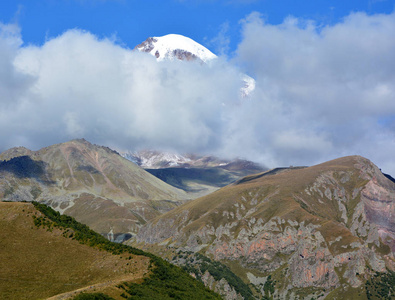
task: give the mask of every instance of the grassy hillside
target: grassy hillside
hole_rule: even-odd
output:
[[[151,254],[123,245],[110,242],[84,225],[80,224],[70,217],[62,215],[41,204],[0,202],[0,243],[0,291],[1,299],[41,299],[68,292],[66,299],[77,295],[71,291],[78,290],[88,292],[103,292],[115,299],[124,299],[123,296],[132,299],[168,299],[176,297],[180,299],[219,299],[219,296],[208,290],[199,282],[180,269]]]

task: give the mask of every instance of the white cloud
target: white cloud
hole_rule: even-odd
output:
[[[347,154],[361,154],[370,158],[384,169],[391,165],[388,171],[395,172],[393,155],[395,136],[393,127],[380,125],[382,120],[395,116],[395,40],[392,35],[395,30],[395,14],[369,16],[363,13],[352,14],[336,25],[321,28],[312,22],[289,18],[279,25],[266,24],[257,13],[251,15],[244,21],[243,40],[238,49],[238,58],[240,63],[246,66],[255,74],[259,88],[254,101],[258,103],[267,98],[274,107],[267,108],[269,120],[250,120],[252,124],[262,123],[262,131],[270,131],[270,133],[261,133],[265,138],[261,145],[267,144],[263,151],[277,163],[308,164]],[[251,128],[250,135],[254,137],[257,133]]]
[[[134,148],[152,147],[157,148],[174,148],[188,151],[212,149],[221,142],[221,136],[224,124],[222,120],[228,108],[238,102],[238,86],[240,82],[238,71],[227,63],[219,60],[209,65],[183,62],[158,62],[150,55],[125,49],[108,39],[101,40],[86,31],[71,30],[48,41],[41,47],[32,46],[9,50],[13,53],[19,53],[5,61],[10,65],[8,73],[20,74],[32,79],[29,85],[22,88],[10,89],[23,91],[28,94],[25,101],[19,105],[2,111],[6,116],[0,120],[0,134],[4,147],[12,145],[16,141],[29,141],[26,146],[36,148],[46,145],[78,137],[84,137],[94,142]],[[7,96],[2,102],[10,101]],[[18,41],[19,35],[12,38]]]
[[[231,63],[220,59],[209,65],[181,62],[157,62],[152,56],[132,51],[115,43],[113,39],[100,39],[86,31],[70,30],[40,46],[23,47],[19,28],[7,25],[0,25],[0,137],[3,149],[14,146],[23,145],[34,149],[74,138],[83,137],[95,143],[124,148],[176,149],[180,151],[209,152],[225,156],[239,156],[260,161],[268,166],[289,165],[309,165],[344,155],[358,154],[368,157],[386,172],[395,174],[395,161],[393,154],[395,147],[395,74],[395,14],[370,16],[360,13],[349,15],[342,23],[321,28],[312,22],[291,18],[276,26],[268,24],[257,13],[249,16],[243,21],[243,39],[238,48],[236,58]],[[234,65],[239,65],[256,78],[256,89],[250,99],[239,100],[240,72]]]

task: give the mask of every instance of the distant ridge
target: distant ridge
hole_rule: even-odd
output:
[[[135,234],[140,226],[148,220],[157,216],[163,212],[169,210],[190,198],[185,191],[175,188],[165,183],[128,160],[122,157],[115,151],[107,147],[94,145],[83,139],[77,139],[68,142],[54,145],[36,151],[32,151],[22,147],[10,149],[0,154],[0,195],[3,199],[11,201],[39,201],[47,204],[60,212],[69,214],[84,223],[111,239],[121,241]]]
[[[395,177],[394,179],[391,175],[383,173],[384,176],[390,180],[395,183]]]
[[[222,187],[232,183],[247,175],[259,173],[267,169],[256,163],[244,159],[225,160],[214,156],[190,154],[180,154],[168,152],[144,150],[136,152],[121,152],[121,155],[144,168],[150,173],[169,184],[177,188],[185,190],[194,199],[208,194]]]
[[[271,169],[267,171],[257,174],[247,176],[239,180],[234,183],[235,185],[240,184],[241,184],[260,178],[266,176],[277,174],[282,172],[287,171],[293,170],[306,168],[306,166],[301,166],[299,167],[282,167]]]

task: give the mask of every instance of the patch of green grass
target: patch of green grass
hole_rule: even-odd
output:
[[[147,278],[145,278],[143,284],[131,283],[125,283],[121,286],[127,295],[127,299],[194,299],[198,300],[203,299],[221,299],[219,295],[207,289],[203,283],[193,278],[177,267],[158,258],[151,266],[152,274]]]
[[[379,247],[375,246],[375,251],[376,251],[383,256],[387,255],[391,253],[391,248],[387,245],[382,242],[380,238],[380,245]]]
[[[330,292],[325,298],[325,300],[329,300],[348,299],[354,299],[363,300],[367,299],[363,287],[356,288],[352,288],[352,287],[347,285],[346,287],[342,285]]]
[[[365,287],[367,299],[383,299],[387,300],[395,299],[395,272],[387,269],[387,273],[376,272],[370,279],[365,282]]]
[[[207,271],[213,276],[216,281],[220,281],[221,279],[225,279],[232,288],[236,289],[234,290],[245,298],[243,299],[253,299],[253,294],[249,287],[235,274],[225,265],[220,262],[211,260],[211,259],[199,253],[195,253],[196,259],[190,263],[186,263],[183,269],[189,273],[192,273],[196,275],[199,280],[201,277]]]
[[[296,299],[304,299],[313,300],[318,299],[319,296],[323,294],[324,294],[325,289],[324,288],[314,287],[308,287],[304,288],[298,288],[292,289],[292,293],[293,292],[299,297]],[[352,298],[342,297],[338,299],[354,299],[356,298]]]

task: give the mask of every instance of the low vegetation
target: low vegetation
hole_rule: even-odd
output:
[[[207,271],[217,282],[222,279],[226,280],[230,287],[231,287],[246,300],[250,299],[254,299],[252,292],[248,286],[236,275],[225,265],[220,262],[211,260],[211,259],[199,253],[179,253],[178,257],[186,261],[182,265],[183,269],[190,274],[195,274],[197,279],[203,282],[202,277]]]
[[[273,295],[275,291],[275,283],[272,279],[272,277],[273,276],[269,275],[264,285],[264,295],[262,299],[265,300],[273,299]]]
[[[123,290],[123,297],[129,299],[220,299],[220,296],[206,288],[202,283],[196,280],[181,269],[154,255],[135,248],[121,244],[114,243],[109,241],[99,234],[93,231],[87,226],[76,221],[71,217],[62,215],[51,208],[45,205],[33,201],[34,206],[46,216],[34,218],[34,224],[38,227],[44,227],[51,231],[55,228],[61,228],[66,236],[76,240],[80,243],[106,251],[116,255],[141,255],[150,258],[150,275],[144,279],[142,283],[124,283],[118,286]],[[76,298],[77,300],[84,299],[112,299],[110,298]],[[82,297],[97,297],[88,294]]]
[[[85,244],[91,247],[95,247],[113,254],[118,255],[126,252],[135,255],[142,255],[150,257],[150,254],[138,249],[121,244],[111,242],[85,225],[78,222],[73,218],[66,215],[62,215],[48,206],[37,202],[33,202],[34,206],[46,216],[42,217],[37,217],[33,216],[34,220],[34,224],[38,227],[42,226],[50,230],[54,228],[60,228],[64,230],[64,235],[76,240],[82,244]]]
[[[366,295],[368,299],[395,299],[395,272],[387,269],[388,273],[383,273],[377,272],[365,283]]]

